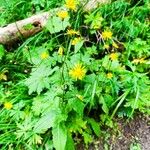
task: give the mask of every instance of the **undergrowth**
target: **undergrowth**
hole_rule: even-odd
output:
[[[118,117],[133,118],[137,111],[150,116],[150,58],[150,5],[149,0],[137,1],[139,2],[122,0],[102,5],[95,9],[89,12],[85,12],[74,0],[67,0],[62,4],[57,1],[18,1],[4,2],[1,8],[1,26],[14,21],[25,18],[39,11],[47,10],[51,8],[63,6],[59,9],[50,10],[53,15],[49,19],[43,31],[30,38],[25,40],[20,46],[18,43],[18,48],[10,51],[5,49],[1,44],[0,49],[0,144],[0,149],[5,150],[27,149],[30,150],[42,149],[71,150],[75,149],[75,145],[82,139],[86,147],[93,142],[94,138],[101,136],[102,131],[102,127],[116,128],[113,118]]]

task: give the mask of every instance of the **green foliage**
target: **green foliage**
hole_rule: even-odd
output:
[[[67,131],[66,127],[62,124],[58,124],[57,126],[52,129],[53,138],[54,148],[60,150],[64,150],[66,145],[67,137]]]
[[[130,145],[130,150],[141,150],[141,145],[139,143],[135,142]]]
[[[0,47],[0,60],[1,60],[5,53],[5,50],[3,46],[1,44]]]
[[[99,137],[100,135],[100,131],[101,133],[100,128],[100,124],[93,119],[89,118],[88,117],[88,121],[92,128],[95,134]]]
[[[37,123],[36,123],[34,127],[34,131],[37,133],[45,133],[45,131],[54,126],[55,120],[58,118],[56,118],[59,114],[57,111],[53,110],[51,110],[51,111],[47,113],[39,119]]]
[[[61,20],[61,18],[54,16],[50,17],[50,18],[47,23],[46,27],[49,31],[51,34],[61,32],[59,31],[63,31],[67,28],[66,27],[70,25],[69,22],[69,18],[65,18],[64,20]]]
[[[18,43],[18,48],[7,51],[0,45],[0,116],[1,120],[0,123],[0,147],[3,149],[46,149],[67,150],[72,150],[76,149],[75,145],[81,140],[85,142],[85,147],[92,143],[94,138],[102,135],[103,127],[117,128],[113,120],[116,117],[122,117],[133,118],[137,111],[150,116],[150,80],[149,76],[150,62],[150,43],[149,4],[147,0],[142,3],[131,2],[122,0],[100,6],[95,10],[88,12],[84,12],[81,8],[76,11],[70,10],[64,5],[59,9],[52,11],[52,15],[49,19],[43,31],[25,41],[20,46]],[[46,10],[55,6],[62,6],[63,0],[60,4],[59,1],[48,1],[44,0],[40,1],[32,0],[31,2],[25,1],[12,0],[9,4],[9,9],[3,1],[2,6],[4,11],[1,15],[2,22],[0,24],[4,25],[14,20],[22,19],[37,11]],[[57,14],[63,10],[68,15],[61,17]],[[140,149],[138,145],[132,144],[131,149]],[[24,27],[26,29],[33,28],[30,24]],[[15,15],[8,16],[9,12]]]
[[[31,74],[30,74],[31,76],[27,79],[25,83],[29,88],[29,94],[30,94],[36,91],[39,95],[45,87],[46,88],[48,89],[50,87],[49,84],[49,80],[48,76],[50,76],[54,72],[60,68],[56,67],[52,69],[51,70],[50,66],[40,65],[37,69],[35,68],[33,69]],[[44,75],[43,73],[44,71]]]

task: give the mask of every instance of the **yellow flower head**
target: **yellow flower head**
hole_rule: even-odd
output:
[[[64,19],[68,17],[68,12],[63,10],[61,12],[60,10],[57,14],[58,17],[62,19]]]
[[[72,45],[75,45],[81,41],[81,38],[74,38],[72,41]]]
[[[63,47],[59,47],[58,52],[58,54],[62,56],[63,54],[63,50],[64,52]]]
[[[0,72],[0,81],[3,80],[7,81],[7,76],[4,74],[8,72],[7,69],[5,72],[4,70],[1,74]]]
[[[119,59],[118,58],[118,54],[116,53],[111,53],[110,56],[109,56],[112,61]]]
[[[50,56],[49,55],[47,52],[43,52],[43,54],[42,52],[40,56],[41,58],[42,59],[46,59]]]
[[[140,62],[140,59],[135,59],[131,62],[137,64]]]
[[[114,42],[113,41],[112,46],[115,48],[119,48],[117,44]]]
[[[102,38],[105,40],[111,39],[112,37],[112,32],[110,31],[106,31],[106,29],[103,33],[102,31]]]
[[[86,73],[86,71],[84,67],[81,67],[83,66],[79,63],[75,65],[74,68],[69,71],[69,75],[76,80],[78,79],[81,80],[83,79]]]
[[[104,47],[105,49],[109,49],[109,45],[105,44]]]
[[[79,32],[80,31],[76,31],[72,29],[68,30],[67,29],[67,34],[70,35],[80,35]]]
[[[4,108],[8,110],[10,110],[13,106],[11,102],[5,102],[4,104]]]
[[[145,58],[141,58],[140,61],[140,63],[145,63],[147,61],[143,59]]]
[[[83,101],[83,96],[78,94],[75,96],[82,101]]]
[[[76,0],[66,0],[66,5],[65,3],[66,8],[70,9],[75,11],[77,6],[77,4]]]
[[[114,76],[113,75],[112,73],[107,73],[107,78],[110,79]]]
[[[132,62],[136,64],[141,63],[145,63],[147,61],[143,59],[145,58],[137,58],[138,59],[134,59]]]

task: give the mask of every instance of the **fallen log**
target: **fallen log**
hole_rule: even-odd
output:
[[[14,23],[12,23],[8,25],[7,26],[2,28],[1,26],[0,31],[0,44],[9,45],[10,45],[18,40],[18,39],[23,38],[27,38],[33,35],[42,30],[42,29],[46,23],[50,15],[50,13],[49,12],[45,12],[40,14],[39,14],[23,20],[18,21]]]
[[[13,43],[17,42],[17,41],[22,39],[27,38],[41,31],[44,26],[45,26],[48,19],[49,18],[52,11],[48,11],[50,12],[46,12],[35,15],[30,17],[23,20],[18,21],[14,23],[12,23],[4,27],[0,27],[0,44],[7,45],[13,45]],[[91,0],[87,3],[85,4],[84,0],[83,0],[81,1],[80,1],[84,7],[84,10],[87,11],[88,11],[96,7],[98,4],[107,3],[110,1],[108,0]],[[56,8],[55,11],[59,9],[61,8]]]

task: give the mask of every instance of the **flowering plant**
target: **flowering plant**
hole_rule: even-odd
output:
[[[137,111],[150,115],[150,82],[149,75],[150,63],[149,59],[150,55],[150,29],[147,20],[149,16],[149,7],[148,3],[141,4],[144,9],[142,11],[140,6],[131,4],[130,2],[121,2],[117,1],[103,5],[92,11],[88,12],[84,12],[79,6],[76,0],[66,0],[64,5],[60,10],[54,11],[52,16],[48,20],[45,30],[26,41],[14,52],[5,52],[3,48],[0,49],[1,66],[0,79],[0,102],[1,108],[0,113],[0,117],[3,118],[0,122],[0,129],[2,134],[0,136],[0,144],[3,149],[41,149],[74,150],[77,143],[82,139],[87,147],[93,141],[94,136],[98,137],[102,135],[101,128],[104,125],[113,129],[115,127],[113,120],[116,117],[125,117],[132,118]]]

